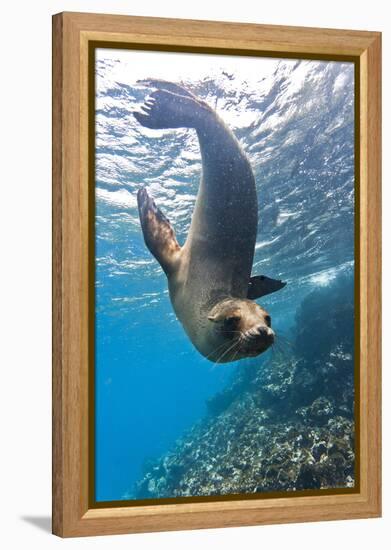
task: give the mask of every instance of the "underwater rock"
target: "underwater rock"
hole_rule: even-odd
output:
[[[154,480],[154,469],[138,484],[137,498],[155,498],[197,495],[210,495],[254,492],[289,491],[351,486],[354,475],[354,422],[341,417],[333,418],[321,426],[316,424],[302,423],[298,420],[287,423],[264,423],[263,415],[249,394],[245,400],[245,406],[236,403],[226,412],[194,428],[169,456],[166,462],[166,474],[160,476]],[[187,450],[186,457],[181,452],[186,445]]]
[[[296,343],[289,356],[276,356],[269,362],[244,362],[237,370],[231,384],[208,401],[208,415],[182,438],[171,451],[151,465],[136,486],[134,493],[138,499],[189,496],[218,495],[354,487],[355,472],[354,411],[354,386],[353,333],[353,301],[349,299],[348,282],[343,280],[335,282],[335,291],[328,289],[328,295],[318,290],[310,294],[299,309],[296,319],[300,327]],[[319,337],[319,354],[315,355],[311,313],[316,312],[316,323],[331,333]],[[340,326],[340,318],[349,320],[349,326]],[[328,307],[323,307],[326,299]]]

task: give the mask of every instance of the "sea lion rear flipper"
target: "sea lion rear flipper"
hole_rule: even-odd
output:
[[[205,121],[205,115],[211,115],[212,111],[205,103],[177,85],[163,81],[158,81],[154,80],[145,82],[157,87],[146,99],[140,110],[132,112],[134,116],[139,123],[144,126],[153,129],[186,128],[194,128],[198,129]]]
[[[176,239],[175,233],[169,221],[157,207],[153,199],[149,195],[145,188],[139,190],[137,196],[139,215],[145,243],[150,251],[160,264],[166,275],[170,275],[175,269],[179,260],[179,256],[181,249]]]
[[[156,79],[148,78],[146,79],[138,80],[137,83],[144,86],[151,87],[164,90],[180,95],[190,97],[197,100],[196,96],[182,86],[175,83],[171,82],[161,79]]]
[[[261,275],[262,276],[255,276],[251,277],[249,282],[247,298],[253,300],[274,292],[286,286],[287,283]]]

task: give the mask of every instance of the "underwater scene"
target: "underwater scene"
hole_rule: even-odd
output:
[[[356,488],[355,423],[355,291],[355,128],[354,63],[344,62],[96,49],[95,74],[96,101],[95,120],[95,423],[94,427],[95,495],[96,502],[257,494]],[[233,313],[230,292],[220,293],[216,302],[204,298],[203,290],[220,278],[237,289]],[[177,269],[176,254],[186,254],[188,279],[180,293],[172,272]],[[177,123],[164,122],[174,96]],[[212,233],[218,241],[214,256],[206,252]],[[216,187],[212,198],[207,194],[209,182]],[[194,321],[195,312],[205,319]],[[225,308],[222,315],[215,303]]]

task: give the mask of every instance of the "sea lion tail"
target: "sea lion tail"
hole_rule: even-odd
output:
[[[212,113],[210,107],[205,103],[179,85],[161,80],[145,80],[140,83],[156,88],[146,99],[140,111],[134,111],[133,114],[139,123],[146,127],[154,129],[184,128],[200,128],[205,120],[205,116]]]

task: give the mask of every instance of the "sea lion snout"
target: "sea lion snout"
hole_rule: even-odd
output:
[[[275,334],[273,330],[265,324],[260,324],[253,327],[247,331],[242,335],[243,347],[243,352],[251,356],[255,356],[265,351],[274,344]]]
[[[265,341],[270,342],[270,345],[274,343],[275,334],[273,330],[269,327],[267,326],[261,325],[257,327],[257,331],[258,333]]]

